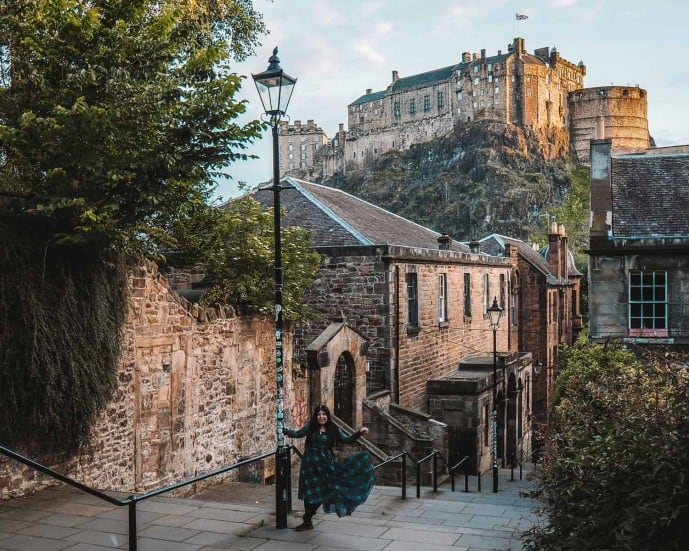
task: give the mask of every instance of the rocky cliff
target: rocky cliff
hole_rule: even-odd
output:
[[[389,152],[364,169],[336,175],[323,183],[346,191],[402,216],[440,232],[446,232],[457,240],[470,240],[495,232],[525,240],[547,227],[547,210],[562,203],[570,187],[572,165],[568,159],[569,140],[566,132],[559,130],[537,133],[512,125],[483,121],[458,124],[451,135],[401,151]]]

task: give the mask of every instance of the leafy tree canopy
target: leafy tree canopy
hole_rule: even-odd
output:
[[[644,351],[636,353],[617,345],[602,346],[580,342],[562,353],[562,369],[556,380],[554,426],[546,441],[544,461],[537,472],[539,485],[535,495],[545,502],[546,524],[531,530],[529,548],[543,550],[630,550],[653,549],[676,550],[684,548],[689,534],[689,373],[685,360]]]
[[[272,313],[274,305],[274,230],[272,209],[266,209],[250,196],[246,195],[230,202],[222,208],[215,208],[202,205],[192,205],[183,222],[177,225],[172,232],[180,246],[174,260],[183,264],[199,263],[205,266],[205,279],[203,285],[210,288],[204,296],[203,302],[238,305],[242,310],[255,313]],[[311,247],[311,232],[298,227],[285,227],[281,231],[282,259],[284,276],[283,305],[285,318],[294,321],[308,318],[314,314],[303,301],[303,294],[311,285],[319,266],[320,257]]]
[[[4,196],[4,208],[49,218],[57,228],[54,235],[56,243],[97,243],[123,251],[142,251],[155,256],[163,230],[186,210],[179,206],[208,201],[215,186],[214,179],[233,160],[246,157],[245,148],[260,134],[262,126],[257,120],[241,126],[234,121],[245,111],[245,103],[233,99],[243,78],[231,72],[230,62],[250,54],[265,26],[249,0],[7,0],[0,3],[0,195]]]

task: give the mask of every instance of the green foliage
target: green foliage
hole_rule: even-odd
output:
[[[76,449],[87,437],[91,423],[109,401],[116,386],[116,369],[120,355],[121,327],[127,313],[126,280],[123,268],[112,267],[121,263],[106,262],[97,251],[70,247],[57,247],[51,243],[54,227],[50,219],[23,216],[0,218],[0,367],[0,442],[35,452],[63,452]]]
[[[618,345],[599,346],[581,341],[562,353],[562,369],[556,380],[554,426],[546,441],[544,461],[537,472],[539,488],[534,495],[544,501],[548,524],[531,530],[529,548],[541,550],[638,550],[653,549],[678,550],[684,547],[689,536],[689,408],[689,373],[686,361],[641,351],[636,354]]]
[[[565,224],[569,246],[573,253],[576,265],[580,272],[587,273],[587,256],[585,252],[588,246],[588,231],[590,203],[590,168],[586,166],[576,166],[571,169],[568,174],[570,182],[569,190],[562,204],[550,206],[549,212],[554,220],[559,224]],[[546,243],[547,239],[545,231],[541,231],[535,237],[539,242]]]
[[[274,230],[272,209],[265,209],[249,195],[231,201],[223,208],[208,208],[197,204],[184,223],[179,225],[173,230],[180,246],[176,261],[186,264],[199,263],[205,267],[206,275],[203,285],[210,287],[202,300],[207,303],[233,304],[239,307],[241,311],[268,314],[272,313],[274,305]],[[285,318],[293,321],[305,319],[312,314],[303,299],[304,291],[310,288],[319,266],[320,257],[311,247],[311,232],[297,227],[282,228],[281,249],[283,272],[283,305]]]
[[[24,196],[24,203],[11,205],[16,209],[53,218],[56,243],[92,243],[125,251],[141,251],[155,257],[164,227],[179,216],[180,204],[208,200],[215,186],[214,179],[233,160],[247,157],[243,149],[260,134],[263,125],[255,120],[242,126],[233,121],[245,111],[245,103],[233,99],[243,78],[231,72],[229,61],[249,54],[264,26],[249,0],[11,0],[0,4],[0,193]]]

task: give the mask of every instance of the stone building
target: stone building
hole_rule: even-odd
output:
[[[313,120],[308,120],[306,125],[302,125],[301,120],[295,120],[293,124],[281,123],[279,144],[280,152],[280,174],[299,172],[307,174],[317,166],[316,159],[318,150],[328,144],[328,138],[323,129],[316,125]]]
[[[450,134],[456,123],[486,120],[517,125],[535,130],[545,141],[556,134],[584,164],[588,161],[588,141],[598,136],[611,138],[616,152],[638,151],[649,146],[646,100],[646,92],[640,88],[610,86],[584,89],[586,66],[581,61],[576,64],[561,57],[556,48],[540,47],[532,53],[526,52],[524,38],[515,38],[506,51],[498,50],[496,55],[487,55],[485,48],[478,53],[463,52],[456,64],[401,78],[397,70],[393,71],[390,84],[383,90],[368,90],[348,106],[348,130],[344,131],[341,124],[336,140],[328,141],[318,152],[312,163],[291,172],[285,163],[283,174],[310,176],[318,179],[359,167],[390,150],[400,150]],[[280,140],[285,143],[293,135],[288,131]]]
[[[589,239],[589,281],[590,339],[601,342],[615,338],[643,345],[686,346],[689,342],[689,226],[689,146],[652,149],[640,154],[612,155],[612,139],[591,141],[591,209]]]
[[[582,274],[576,268],[573,256],[567,247],[567,238],[564,226],[552,223],[548,237],[548,244],[539,251],[523,241],[496,234],[483,238],[477,245],[488,254],[509,258],[512,265],[510,294],[512,308],[507,317],[511,338],[517,342],[515,349],[529,352],[533,355],[534,373],[526,385],[532,393],[533,409],[530,414],[539,426],[547,426],[552,399],[553,381],[556,375],[558,348],[561,344],[571,345],[578,337],[582,329],[582,318],[580,308]]]
[[[429,382],[461,370],[461,362],[473,358],[492,357],[492,333],[486,311],[494,296],[500,297],[508,309],[511,260],[470,251],[467,246],[336,189],[286,177],[281,194],[285,226],[297,225],[313,231],[314,246],[323,256],[321,267],[308,299],[322,317],[311,324],[294,327],[296,361],[311,370],[320,368],[301,352],[336,319],[344,320],[367,340],[366,390],[367,400],[364,417],[381,424],[384,418],[373,414],[381,410],[387,415],[403,410],[407,415],[430,414],[429,402],[435,390],[429,391]],[[448,429],[476,435],[485,422],[480,405],[492,397],[492,363],[471,369],[471,377],[476,380],[470,392],[461,398],[464,404],[461,409],[438,406],[434,410],[442,415],[435,420],[452,424]],[[357,405],[352,399],[352,367],[343,362],[338,365],[333,385],[335,415],[346,419]],[[496,336],[499,351],[522,357],[511,346],[506,328],[501,328]],[[531,367],[530,354],[514,367],[522,383]],[[255,191],[255,197],[266,206],[272,206],[272,191]],[[468,451],[459,449],[459,440],[450,440],[450,458]],[[473,445],[474,465],[486,465],[479,456],[483,447]]]

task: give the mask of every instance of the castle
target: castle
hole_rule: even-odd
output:
[[[635,152],[647,149],[651,141],[648,131],[646,91],[638,87],[622,86],[584,88],[586,67],[582,61],[575,64],[561,57],[555,48],[538,48],[532,54],[526,51],[524,39],[517,37],[505,52],[498,50],[497,55],[487,56],[485,48],[479,53],[462,52],[460,63],[408,77],[400,77],[397,71],[392,71],[392,80],[385,90],[374,92],[370,89],[348,106],[348,131],[341,124],[332,139],[312,120],[282,125],[280,139],[280,173],[315,180],[326,178],[332,174],[358,168],[390,150],[402,150],[449,134],[457,122],[496,121],[532,129],[559,132],[568,144],[569,151],[583,164],[589,162],[589,139],[611,138],[614,152]]]

